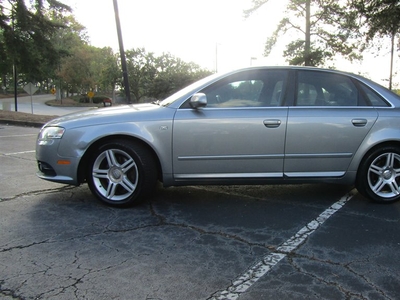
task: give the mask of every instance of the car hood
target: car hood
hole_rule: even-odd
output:
[[[157,120],[171,118],[171,114],[173,110],[165,107],[159,106],[155,104],[138,104],[134,105],[126,105],[113,107],[94,109],[65,115],[52,120],[45,125],[45,127],[50,126],[60,126],[68,128],[100,125],[116,123]]]

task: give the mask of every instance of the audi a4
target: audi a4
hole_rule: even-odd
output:
[[[214,74],[191,85],[161,101],[104,108],[67,115],[55,119],[44,125],[37,138],[36,155],[39,170],[37,174],[40,178],[55,182],[74,185],[87,183],[92,193],[104,203],[115,206],[128,206],[140,203],[153,191],[158,180],[165,186],[200,185],[215,185],[301,183],[323,182],[354,185],[361,194],[376,202],[394,202],[400,198],[400,97],[380,85],[358,75],[331,70],[302,67],[254,67],[232,71],[224,74]]]

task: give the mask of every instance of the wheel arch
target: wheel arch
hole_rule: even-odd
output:
[[[393,151],[400,154],[400,141],[392,140],[394,141],[387,141],[377,144],[370,148],[360,160],[356,174],[355,186],[360,193],[361,194],[377,203],[390,203],[399,200],[398,188],[399,184],[397,175],[392,173],[397,172],[398,167],[394,167],[395,161],[391,161],[389,166],[387,165],[388,161],[384,162],[382,166],[381,156]],[[379,172],[369,171],[373,160],[375,165],[376,158],[381,160],[377,162],[376,167],[380,170]],[[397,188],[397,192],[393,191]],[[385,175],[386,171],[389,173]],[[385,156],[383,159],[386,160]]]
[[[153,157],[156,163],[157,169],[157,174],[158,180],[162,181],[162,169],[160,160],[158,156],[154,150],[149,144],[142,140],[136,137],[131,136],[129,135],[119,134],[117,135],[112,135],[103,137],[96,141],[88,147],[81,159],[79,164],[78,171],[78,183],[82,183],[86,181],[86,172],[88,165],[90,157],[99,146],[114,140],[118,140],[131,141],[140,144],[146,148]]]
[[[361,158],[358,163],[356,170],[357,178],[359,175],[359,173],[360,167],[371,154],[373,152],[380,148],[385,147],[395,146],[400,148],[400,140],[387,140],[389,141],[384,141],[374,145],[368,149],[368,150]]]

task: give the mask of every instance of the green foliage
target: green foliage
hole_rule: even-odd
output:
[[[395,34],[399,33],[400,27],[400,2],[397,0],[352,0],[352,6],[365,18],[363,25],[367,26],[368,30],[366,36],[368,40],[372,39],[376,36],[391,36]]]
[[[400,32],[400,1],[396,0],[352,0],[352,7],[360,17],[360,27],[362,27],[364,32],[364,48],[377,48],[380,52],[382,45],[382,39],[387,38],[391,39],[392,45],[394,43]]]
[[[68,6],[64,5],[57,1],[52,0],[48,1],[41,0],[31,1],[32,6],[27,6],[25,1],[19,0],[9,0],[7,6],[0,3],[0,56],[2,60],[5,72],[10,72],[10,65],[15,64],[20,73],[24,73],[24,78],[28,81],[40,81],[45,79],[47,75],[47,69],[56,67],[59,57],[58,52],[51,39],[52,36],[57,29],[63,26],[49,19],[48,14],[53,11],[66,11],[70,10]],[[48,5],[45,5],[46,1]]]
[[[305,41],[301,40],[297,40],[288,44],[286,49],[284,52],[284,56],[287,57],[287,61],[292,65],[301,65],[305,64],[305,61],[308,61],[308,65],[315,66],[324,64],[325,60],[332,58],[333,54],[329,51],[319,48],[312,44],[312,51],[307,54],[304,53],[305,45],[304,47]]]
[[[168,53],[157,57],[154,53],[148,52],[143,48],[139,48],[126,51],[126,57],[129,80],[130,90],[134,97],[134,101],[138,102],[145,98],[156,99],[163,99],[180,89],[199,79],[200,79],[212,73],[202,69],[197,65],[192,63],[186,63]]]
[[[141,98],[145,96],[149,96],[151,92],[151,84],[155,79],[157,72],[155,64],[155,58],[153,53],[147,53],[144,48],[139,48],[125,51],[126,56],[126,60],[129,79],[129,84],[130,90],[134,97],[133,102],[139,102]]]
[[[175,57],[168,53],[165,53],[155,59],[155,66],[157,70],[157,74],[152,86],[150,93],[151,97],[158,99],[163,99],[184,87],[192,83],[197,80],[207,76],[212,73],[202,69],[197,65],[193,63],[188,63],[184,62],[180,59]]]
[[[107,92],[114,91],[116,86],[120,82],[122,75],[121,68],[118,63],[119,62],[118,55],[114,53],[111,48],[107,47],[107,48],[100,49],[99,53],[100,57],[98,57],[97,62],[99,65],[98,70],[99,74],[98,84],[101,91]]]

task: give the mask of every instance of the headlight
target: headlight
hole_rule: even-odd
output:
[[[61,127],[46,127],[41,130],[41,131],[38,138],[39,142],[44,142],[55,139],[61,139],[65,131],[65,129]]]

